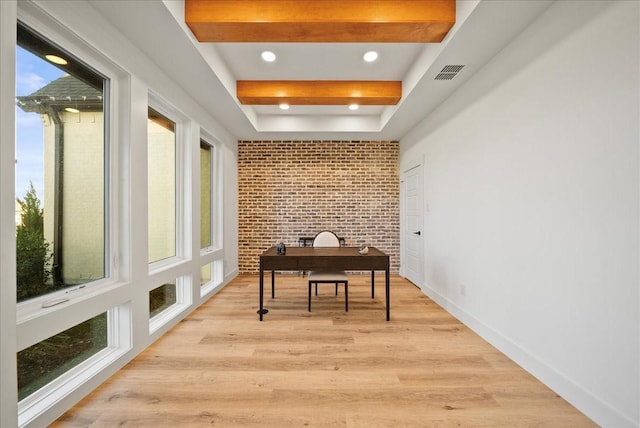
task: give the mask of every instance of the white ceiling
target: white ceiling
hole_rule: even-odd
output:
[[[216,120],[238,139],[264,139],[399,140],[521,32],[551,4],[552,0],[458,0],[456,24],[442,43],[413,44],[383,43],[354,43],[340,44],[316,43],[199,43],[184,23],[184,0],[165,0],[161,1],[133,0],[125,2],[113,1],[94,1],[92,5],[149,57],[172,76],[180,76],[179,82],[186,91],[212,113]],[[397,106],[363,106],[355,112],[341,106],[293,106],[286,112],[275,106],[242,106],[235,96],[235,80],[403,80],[403,97]],[[464,65],[462,70],[453,80],[433,80],[447,64]],[[263,62],[259,56],[264,49],[276,52],[278,59],[273,63]],[[373,63],[366,63],[361,56],[368,50],[379,51],[379,59]]]

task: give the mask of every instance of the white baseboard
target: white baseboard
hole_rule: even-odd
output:
[[[225,273],[223,283],[224,286],[240,274],[239,273],[239,272],[237,268],[229,272]]]
[[[422,288],[423,293],[504,354],[598,424],[604,427],[640,427],[639,423],[634,421],[622,414],[611,405],[601,400],[561,373],[541,361],[527,350],[518,345],[508,338],[465,311],[457,305],[428,286]]]

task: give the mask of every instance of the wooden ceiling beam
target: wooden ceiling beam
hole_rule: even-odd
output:
[[[242,104],[255,105],[277,105],[283,103],[294,105],[346,105],[355,103],[361,105],[396,105],[402,97],[402,81],[335,81],[321,80],[307,81],[241,80],[237,82],[237,97]]]
[[[441,42],[455,22],[456,10],[456,0],[226,0],[185,0],[185,21],[198,40],[202,42],[377,42],[412,43]]]

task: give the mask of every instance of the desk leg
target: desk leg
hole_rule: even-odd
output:
[[[260,321],[262,321],[263,317],[263,289],[264,285],[263,270],[260,270],[259,285],[259,310],[258,312]]]
[[[371,272],[371,298],[374,299],[375,291],[375,272],[373,269]]]
[[[388,322],[390,319],[390,275],[388,266],[385,272],[385,276],[386,298],[386,318]]]
[[[263,274],[265,272],[261,269],[260,268],[259,281],[259,309],[257,312],[259,315],[259,320],[262,321],[263,319],[263,315],[269,312],[263,306],[264,282]]]
[[[271,283],[272,299],[275,299],[275,271],[272,270],[271,273]]]

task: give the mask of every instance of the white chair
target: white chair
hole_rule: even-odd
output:
[[[311,312],[311,294],[312,284],[315,284],[315,295],[317,296],[318,283],[335,283],[335,294],[338,295],[338,284],[344,284],[345,290],[345,311],[348,312],[348,279],[346,274],[344,271],[334,270],[323,270],[321,271],[310,271],[308,278],[308,311]],[[340,247],[340,242],[337,236],[332,231],[322,231],[315,236],[313,243],[313,247]]]

